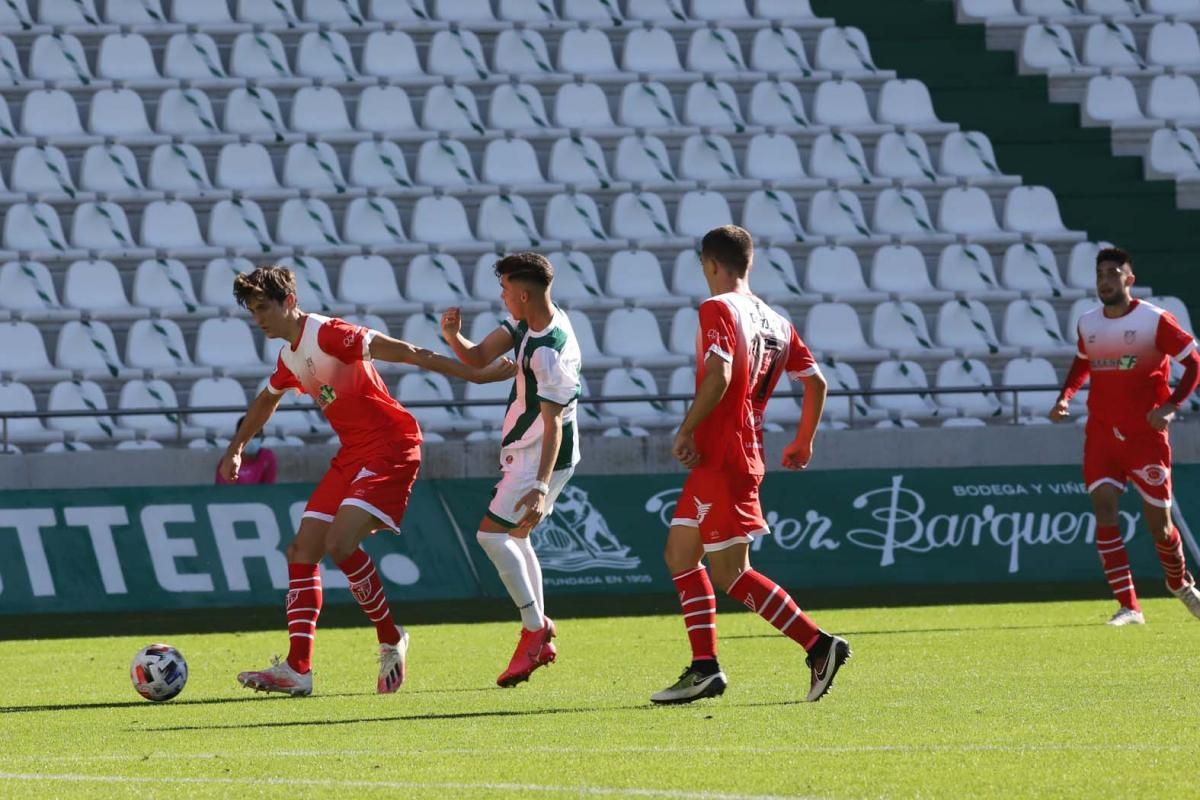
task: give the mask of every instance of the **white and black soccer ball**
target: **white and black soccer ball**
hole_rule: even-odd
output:
[[[134,689],[144,698],[157,702],[170,700],[180,694],[186,684],[188,677],[188,667],[183,655],[173,647],[167,644],[155,643],[142,648],[134,657],[131,664],[130,673]]]

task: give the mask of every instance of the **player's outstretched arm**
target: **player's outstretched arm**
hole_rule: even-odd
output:
[[[461,310],[455,306],[442,313],[440,325],[443,338],[461,362],[472,366],[482,368],[494,361],[513,346],[512,334],[507,328],[499,327],[490,333],[479,343],[474,343],[461,334]]]
[[[803,388],[802,412],[795,439],[786,445],[783,451],[782,464],[785,468],[797,470],[806,468],[812,456],[815,436],[825,404],[828,386],[826,379],[819,371],[799,378]]]
[[[705,374],[697,390],[695,398],[674,438],[672,446],[672,454],[679,462],[690,469],[700,465],[701,455],[696,448],[693,436],[696,428],[717,406],[725,395],[732,377],[732,363],[714,353],[708,353],[704,363]]]
[[[236,481],[240,468],[242,451],[246,443],[256,436],[269,420],[282,400],[283,393],[274,393],[265,388],[250,404],[242,422],[222,457],[219,468],[221,477],[228,481]]]
[[[382,335],[375,335],[371,340],[369,346],[371,357],[377,360],[398,363],[407,363],[428,370],[476,383],[487,383],[510,379],[515,373],[515,364],[509,359],[505,358],[480,366],[476,366],[461,362],[401,340]]]
[[[1069,406],[1070,400],[1086,382],[1090,374],[1090,360],[1077,355],[1073,362],[1056,403],[1049,413],[1049,419],[1054,422],[1060,422],[1070,417]]]

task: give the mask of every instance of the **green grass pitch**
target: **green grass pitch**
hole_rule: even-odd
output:
[[[436,798],[626,796],[659,798],[803,797],[807,798],[944,797],[1186,797],[1194,793],[1196,734],[1200,727],[1200,623],[1173,599],[1148,600],[1146,628],[1109,629],[1103,625],[1112,604],[1102,601],[831,610],[816,615],[824,627],[847,634],[856,652],[827,698],[818,704],[801,703],[809,681],[800,649],[750,613],[721,614],[721,657],[731,685],[724,697],[680,707],[653,707],[647,696],[671,682],[689,659],[681,622],[673,616],[560,620],[558,662],[511,691],[493,686],[516,639],[516,624],[413,625],[409,680],[397,696],[375,696],[374,639],[370,628],[329,628],[318,633],[314,696],[299,699],[251,693],[235,684],[236,671],[263,667],[284,644],[283,633],[175,634],[167,638],[188,657],[191,681],[180,698],[162,705],[145,702],[129,686],[128,662],[147,637],[0,641],[0,797],[24,797],[366,797]]]

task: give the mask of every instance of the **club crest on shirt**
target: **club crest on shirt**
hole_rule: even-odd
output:
[[[329,405],[335,401],[337,396],[335,391],[330,385],[322,385],[318,392],[318,402],[322,408]]]
[[[1143,480],[1147,484],[1151,486],[1160,486],[1164,485],[1171,475],[1169,469],[1161,465],[1151,464],[1141,468],[1133,470],[1133,473]]]
[[[310,357],[306,357],[305,361],[307,369],[311,374],[315,374],[315,365],[313,359]]]
[[[1124,333],[1124,342],[1127,344],[1134,344],[1136,340],[1136,330],[1125,330]]]

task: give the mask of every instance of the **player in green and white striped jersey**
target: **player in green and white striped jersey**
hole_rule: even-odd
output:
[[[529,538],[532,529],[548,514],[580,459],[576,406],[581,390],[581,351],[567,315],[551,301],[552,266],[544,256],[529,252],[507,255],[494,265],[509,318],[476,345],[461,334],[461,310],[450,308],[441,317],[442,334],[457,356],[468,365],[489,363],[512,348],[518,368],[503,424],[500,464],[503,473],[476,537],[490,558],[521,614],[523,627],[519,642],[507,668],[496,681],[505,688],[527,680],[535,669],[556,659],[554,624],[545,614],[541,567]]]

